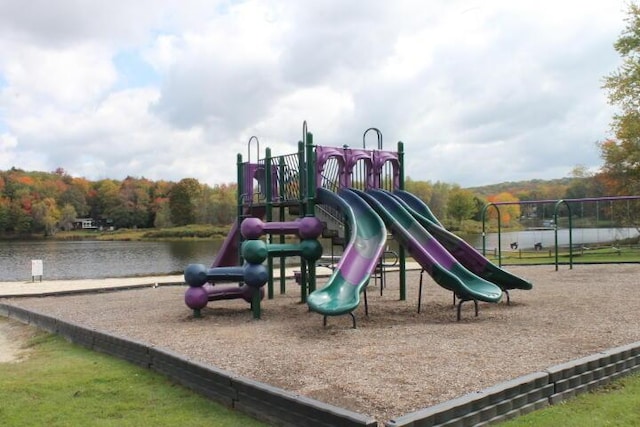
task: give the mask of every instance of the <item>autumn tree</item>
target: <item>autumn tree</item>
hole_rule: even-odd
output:
[[[426,203],[429,203],[432,196],[433,190],[432,184],[428,181],[418,181],[412,180],[409,176],[405,180],[405,190],[409,192],[418,197]]]
[[[185,178],[178,182],[172,189],[169,195],[169,202],[171,222],[177,226],[191,224],[195,223],[198,204],[201,194],[201,186],[197,180],[192,178]]]
[[[447,204],[449,196],[449,193],[453,185],[438,181],[432,186],[432,193],[431,197],[428,202],[428,206],[436,218],[445,218],[447,213]]]
[[[520,211],[519,199],[510,193],[506,192],[503,192],[495,195],[487,197],[487,202],[494,203],[504,202],[509,204],[499,206],[501,224],[508,225],[513,220],[517,220],[520,216],[521,209]],[[490,219],[497,219],[497,213],[496,209],[490,208],[486,211]]]
[[[25,234],[31,232],[33,223],[33,219],[31,210],[34,199],[34,196],[31,190],[31,186],[33,186],[34,180],[23,171],[19,169],[13,168],[6,172],[4,178],[4,194],[9,203],[8,216],[8,225],[6,231],[21,234]]]
[[[10,225],[10,204],[8,199],[0,196],[0,234],[4,233],[9,229]]]
[[[33,219],[31,215],[31,204],[29,199],[25,197],[23,198],[15,199],[11,201],[9,205],[8,218],[9,225],[7,231],[14,232],[20,234],[25,234],[31,232],[33,223]]]
[[[214,214],[211,223],[218,225],[227,225],[233,223],[234,220],[237,214],[237,184],[222,184],[220,185],[215,185],[212,190],[209,202],[213,209]]]
[[[166,227],[170,227],[174,224],[171,221],[171,212],[168,198],[157,198],[154,202],[155,215],[154,216],[154,227],[161,228]]]
[[[454,187],[449,193],[447,204],[447,212],[449,216],[458,221],[461,226],[464,219],[470,219],[476,212],[476,208],[477,208],[475,200],[474,193],[469,190],[462,189],[459,187]]]
[[[90,208],[87,201],[87,197],[90,191],[90,184],[87,180],[80,178],[71,178],[68,184],[62,193],[58,196],[57,201],[58,206],[63,206],[70,204],[75,210],[79,217],[86,217],[90,212]]]
[[[148,180],[144,178],[139,178],[127,177],[122,182],[118,192],[119,202],[116,209],[111,212],[115,225],[119,227],[147,228],[153,226],[153,221],[151,218],[151,195],[152,183]]]
[[[88,203],[90,207],[90,216],[96,219],[105,218],[109,217],[112,211],[117,208],[120,202],[119,195],[119,182],[112,179],[103,179],[93,183],[88,199]]]
[[[72,229],[75,221],[78,215],[73,205],[69,204],[65,204],[60,211],[60,218],[58,223],[58,227],[63,230],[68,231]]]
[[[602,173],[607,175],[610,186],[610,191],[618,195],[631,194],[640,194],[640,6],[630,2],[625,20],[626,26],[617,40],[614,44],[614,48],[622,58],[622,64],[613,72],[605,77],[603,88],[607,90],[609,103],[618,108],[619,112],[614,115],[611,125],[616,138],[603,141],[599,146],[604,163],[602,167]]]
[[[150,207],[151,211],[151,219],[154,227],[170,227],[173,225],[170,218],[169,197],[170,192],[175,183],[167,181],[162,180],[158,181],[155,181],[150,193],[151,199],[151,203]]]
[[[34,224],[38,229],[34,231],[44,232],[44,236],[51,236],[56,234],[58,222],[61,216],[54,198],[48,197],[32,204],[32,216]]]

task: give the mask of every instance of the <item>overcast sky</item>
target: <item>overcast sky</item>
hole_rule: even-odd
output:
[[[173,0],[0,0],[0,171],[14,167],[27,170],[52,171],[60,166],[72,175],[91,179],[137,177],[177,181],[188,176],[211,185],[235,181],[236,153],[247,155],[247,143],[252,134],[259,137],[261,151],[269,145],[274,155],[294,153],[305,119],[316,144],[361,147],[363,130],[375,126],[383,132],[384,148],[395,149],[398,139],[405,143],[407,175],[416,180],[442,181],[468,187],[508,181],[562,178],[578,164],[597,170],[602,163],[596,142],[611,136],[610,123],[614,110],[607,104],[602,79],[621,64],[613,45],[624,27],[627,1],[471,0],[251,0],[245,1]],[[377,147],[374,136],[366,145]]]

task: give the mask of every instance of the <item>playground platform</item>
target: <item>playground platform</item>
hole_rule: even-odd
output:
[[[184,285],[184,275],[163,275],[161,276],[148,276],[115,278],[95,279],[63,280],[21,281],[0,282],[0,298],[28,296],[45,296],[71,294],[75,293],[108,291],[174,285]],[[317,278],[329,277],[333,271],[330,267],[319,265],[317,269]],[[414,262],[406,262],[406,270],[421,270],[420,266]],[[288,267],[285,272],[287,278],[294,279],[294,271],[299,269],[296,267]],[[279,270],[274,268],[274,278],[279,278]],[[397,271],[397,267],[390,267],[385,271],[390,272]]]

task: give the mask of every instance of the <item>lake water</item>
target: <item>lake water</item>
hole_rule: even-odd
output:
[[[211,264],[223,240],[202,241],[149,242],[115,241],[30,241],[24,242],[0,241],[0,281],[24,281],[31,280],[31,259],[43,260],[44,280],[120,277],[179,273],[190,263]],[[554,230],[537,230],[535,231],[507,232],[501,234],[501,244],[504,251],[509,250],[510,242],[518,242],[519,249],[531,249],[538,241],[546,248],[554,245]],[[637,236],[639,232],[635,229],[573,229],[573,243],[586,245],[617,240]],[[478,249],[482,248],[482,237],[479,235],[465,236],[465,240]],[[487,236],[486,249],[492,251],[497,247],[497,234],[492,233]],[[559,230],[559,245],[568,245],[568,230]],[[395,249],[395,242],[389,242],[391,249]],[[295,262],[297,258],[288,258],[288,261]],[[331,250],[327,250],[324,255],[329,255]]]
[[[18,281],[31,280],[31,260],[38,259],[43,260],[43,277],[48,280],[64,279],[122,277],[142,275],[167,274],[179,272],[191,263],[211,264],[222,241],[202,241],[151,242],[123,241],[55,241],[0,242],[0,281]]]
[[[573,245],[595,245],[599,243],[610,242],[636,237],[638,236],[638,230],[634,228],[591,228],[587,229],[572,229],[572,241]],[[511,243],[516,242],[518,245],[518,249],[524,250],[533,249],[536,243],[540,243],[545,248],[555,246],[555,237],[554,230],[551,229],[547,230],[527,230],[515,232],[502,232],[500,236],[500,241],[502,250],[509,250]],[[497,233],[488,233],[486,241],[486,249],[493,251],[498,245],[498,237]],[[569,245],[569,229],[558,229],[558,246]],[[482,248],[482,235],[472,235],[465,238],[471,245],[478,249]]]

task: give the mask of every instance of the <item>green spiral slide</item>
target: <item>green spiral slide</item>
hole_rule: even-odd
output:
[[[337,194],[323,188],[317,188],[317,199],[318,203],[331,206],[341,211],[346,216],[346,223],[350,232],[350,239],[335,270],[324,287],[313,292],[308,297],[307,302],[310,310],[324,315],[325,326],[327,316],[334,316],[348,314],[352,317],[354,329],[356,322],[352,312],[360,304],[360,294],[367,285],[385,246],[387,233],[385,226],[381,219],[369,205],[349,189],[341,189]]]

